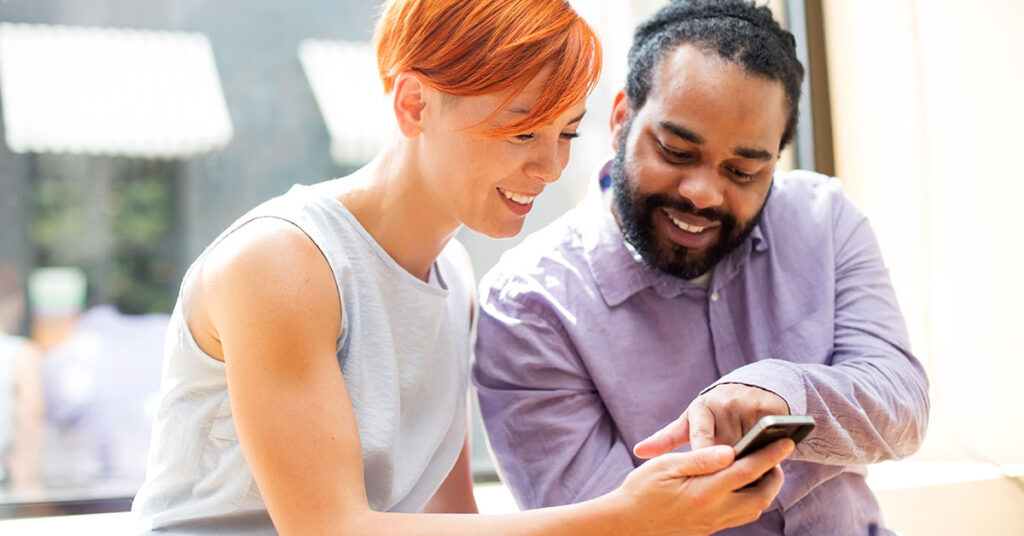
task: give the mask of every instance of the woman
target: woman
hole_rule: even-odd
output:
[[[186,274],[171,325],[147,479],[134,504],[140,532],[201,533],[372,534],[608,534],[687,533],[746,523],[768,504],[782,483],[776,464],[787,454],[785,444],[727,466],[733,459],[729,447],[663,457],[636,470],[618,491],[586,503],[507,516],[458,516],[399,512],[476,512],[468,463],[466,394],[474,281],[465,252],[452,238],[462,224],[495,238],[516,235],[536,196],[562,173],[584,109],[584,98],[598,78],[600,51],[594,34],[564,0],[390,0],[376,32],[379,68],[400,133],[373,162],[350,176],[308,187],[299,186],[243,216],[207,249]],[[770,469],[769,482],[749,491],[730,493]]]

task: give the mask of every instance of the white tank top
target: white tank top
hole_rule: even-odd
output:
[[[337,355],[357,421],[363,457],[366,490],[370,507],[377,511],[420,512],[454,465],[466,433],[467,380],[471,345],[471,290],[474,282],[459,251],[448,245],[434,264],[435,285],[418,280],[397,264],[338,200],[322,195],[315,187],[295,186],[286,194],[262,204],[232,224],[207,250],[240,226],[256,218],[275,217],[292,223],[308,235],[324,255],[334,275],[342,305],[342,320],[337,342]],[[224,364],[202,352],[190,333],[182,310],[189,306],[178,296],[165,345],[161,387],[148,461],[146,480],[135,498],[132,510],[137,533],[186,534],[276,534],[239,444],[228,396]]]

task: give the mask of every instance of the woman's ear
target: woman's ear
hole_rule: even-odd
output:
[[[407,138],[414,138],[420,135],[423,130],[424,110],[426,106],[426,97],[425,92],[429,89],[417,73],[407,70],[396,76],[393,99],[393,109],[400,132]]]
[[[624,90],[620,90],[615,97],[612,113],[610,119],[610,126],[612,137],[612,148],[618,151],[618,144],[622,133],[630,118],[631,112],[631,104]]]

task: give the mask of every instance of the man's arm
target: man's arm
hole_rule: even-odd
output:
[[[535,306],[529,308],[516,301],[498,297],[500,289],[483,290],[475,363],[473,374],[490,443],[502,470],[502,476],[524,509],[576,502],[598,496],[616,488],[634,467],[634,461],[602,402],[599,394],[560,324]]]
[[[910,352],[905,326],[875,237],[866,219],[838,193],[833,228],[835,251],[835,307],[833,352],[827,365],[790,362],[786,356],[759,361],[732,371],[710,387],[690,406],[714,407],[713,416],[732,415],[735,420],[758,411],[745,406],[767,400],[785,401],[785,413],[814,415],[818,425],[791,459],[831,465],[864,464],[911,455],[920,445],[927,425],[929,404],[927,379],[920,363]],[[683,417],[637,446],[637,454],[647,457],[676,448],[689,440],[695,444],[726,441],[706,438],[709,418],[703,409],[692,413],[689,408]]]

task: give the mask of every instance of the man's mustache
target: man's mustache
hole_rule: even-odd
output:
[[[712,207],[697,210],[691,201],[681,198],[674,198],[664,194],[653,194],[648,196],[645,202],[645,208],[648,213],[652,212],[656,209],[664,207],[670,208],[683,213],[692,214],[713,221],[721,222],[734,221],[731,215],[719,209]]]

